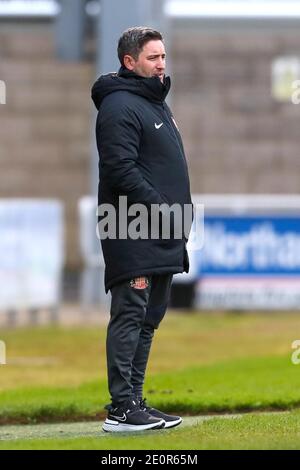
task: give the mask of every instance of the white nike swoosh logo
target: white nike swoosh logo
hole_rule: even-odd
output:
[[[157,124],[155,122],[155,128],[158,129],[163,125],[163,123]]]
[[[118,416],[112,415],[108,416],[116,419],[120,421],[124,421],[122,422],[126,421],[127,418],[126,417],[125,413],[123,413],[123,416]]]

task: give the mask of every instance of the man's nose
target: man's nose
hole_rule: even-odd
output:
[[[165,68],[165,59],[161,58],[159,60],[158,58],[157,66],[158,68],[163,69]]]

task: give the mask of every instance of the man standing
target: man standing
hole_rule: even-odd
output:
[[[179,237],[174,233],[177,222],[165,209],[175,204],[183,210],[185,206],[192,207],[188,171],[181,138],[177,126],[165,99],[170,88],[170,78],[165,76],[165,63],[166,57],[162,34],[148,27],[134,27],[125,31],[118,41],[118,55],[121,65],[119,72],[101,76],[92,87],[92,98],[98,110],[96,134],[99,157],[99,180],[98,201],[99,207],[110,204],[116,211],[117,236],[100,238],[105,262],[105,287],[112,295],[110,317],[107,333],[107,357],[108,383],[112,404],[107,406],[108,415],[102,429],[109,432],[130,431],[173,427],[181,423],[182,419],[177,416],[168,415],[147,405],[143,395],[144,378],[153,336],[166,312],[173,273],[188,271],[189,267],[186,245],[188,234],[182,233]],[[148,237],[124,237],[124,222],[127,229],[132,217],[134,204],[143,204],[149,215],[144,218],[144,225],[148,227]],[[159,229],[155,236],[154,206],[160,206]],[[120,203],[120,197],[127,198],[129,218],[124,217]],[[161,232],[165,221],[170,222],[168,238]],[[184,215],[180,221],[186,226]],[[188,224],[188,233],[192,219]]]

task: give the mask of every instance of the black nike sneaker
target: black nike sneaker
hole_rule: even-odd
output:
[[[156,418],[161,419],[165,421],[165,428],[169,428],[177,426],[182,423],[182,418],[178,416],[170,415],[167,414],[161,411],[151,407],[147,405],[147,401],[148,400],[144,399],[140,401],[140,408],[145,412]]]
[[[108,415],[102,427],[103,431],[108,432],[122,432],[141,431],[153,429],[160,429],[164,427],[165,421],[161,418],[154,417],[143,410],[141,410],[139,401],[135,399],[130,399],[122,405],[115,407],[109,405],[105,407],[108,411]]]

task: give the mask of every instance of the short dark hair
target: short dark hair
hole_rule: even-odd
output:
[[[120,61],[121,65],[125,65],[123,61],[126,54],[131,55],[136,61],[139,55],[143,48],[145,44],[151,40],[159,40],[163,41],[162,35],[160,32],[148,27],[131,27],[124,31],[118,42],[118,57]]]

